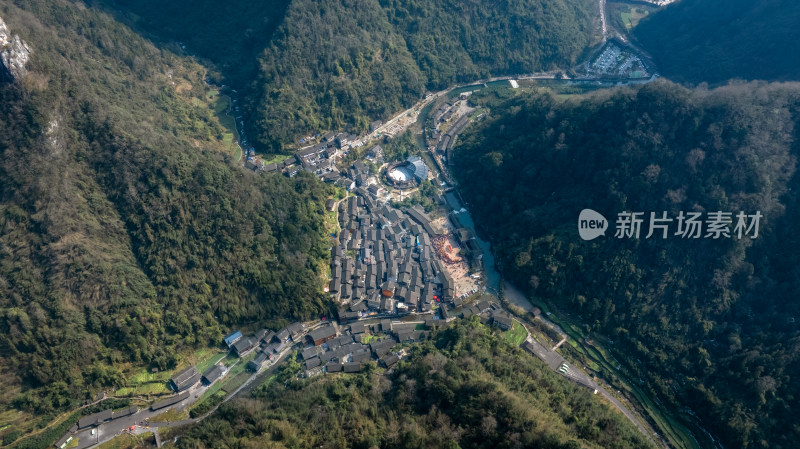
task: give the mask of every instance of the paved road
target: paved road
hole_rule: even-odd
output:
[[[207,417],[217,409],[219,405],[204,415],[197,418],[171,422],[152,422],[152,418],[169,410],[185,410],[201,398],[210,386],[199,384],[189,390],[191,394],[188,398],[170,407],[151,412],[149,408],[141,410],[133,415],[102,424],[94,429],[87,429],[74,435],[79,441],[76,449],[83,449],[104,443],[126,432],[136,435],[152,432],[157,432],[158,427],[172,427],[195,423]],[[287,346],[271,364],[263,370],[264,374],[271,373],[274,369],[292,350],[304,345],[300,343],[293,345]],[[244,390],[250,392],[252,388],[245,390],[250,384],[259,377],[259,373],[254,373],[247,381],[224,399],[220,405],[226,402]],[[307,327],[307,332],[319,327],[324,322],[316,322]],[[228,369],[241,362],[241,358]],[[256,387],[261,382],[255,382]],[[134,431],[129,429],[134,425]]]
[[[601,21],[602,41],[606,43],[608,32],[607,28],[606,15],[606,0],[599,0],[600,15]]]
[[[568,362],[558,353],[543,346],[529,335],[525,342],[530,342],[530,351],[546,363],[552,369],[562,375],[592,390],[596,390],[596,394],[600,394],[607,399],[627,417],[644,435],[651,436],[650,431],[638,420],[636,415],[605,389],[590,378],[584,372]],[[563,365],[567,365],[568,369],[565,374],[557,370]],[[665,443],[657,439],[658,442]]]
[[[142,433],[151,431],[138,426],[146,426],[146,421],[170,409],[182,410],[187,408],[199,399],[208,388],[199,384],[190,390],[192,394],[186,399],[169,408],[156,411],[151,411],[149,408],[141,410],[133,415],[102,424],[94,429],[96,434],[92,435],[92,429],[87,429],[76,434],[79,441],[77,448],[82,449],[106,442],[123,433],[128,432],[131,426],[136,426],[133,433]]]

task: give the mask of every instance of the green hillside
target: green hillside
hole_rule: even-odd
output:
[[[568,6],[564,0],[530,0],[487,3],[476,1],[364,1],[339,0],[322,4],[306,0],[294,0],[289,6],[285,18],[260,60],[260,75],[250,91],[251,113],[261,147],[276,147],[305,132],[343,128],[364,132],[372,120],[385,118],[420,98],[425,90],[442,88],[455,82],[464,82],[491,75],[525,73],[570,65],[587,45],[590,33],[591,2],[580,1]]]
[[[757,80],[800,80],[800,62],[796,56],[800,51],[800,4],[792,0],[683,0],[643,19],[633,32],[645,49],[652,54],[662,74],[673,80],[697,84],[704,82],[716,84],[732,79]]]
[[[99,5],[142,30],[172,44],[185,43],[188,51],[212,62],[221,75],[244,92],[246,125],[259,150],[277,153],[309,133],[343,129],[365,131],[372,120],[383,119],[411,105],[428,91],[489,76],[524,73],[572,66],[591,40],[595,3],[588,0],[504,0],[496,2],[439,0],[422,2],[415,0],[336,0],[322,3],[308,0],[246,2],[238,0],[219,6],[206,0],[200,2],[172,1],[162,10],[147,0],[94,0]]]
[[[17,429],[25,431],[48,423],[55,413],[78,405],[102,389],[111,391],[123,382],[125,366],[173,368],[187,349],[219,344],[221,334],[240,322],[282,322],[296,318],[312,318],[327,309],[318,274],[327,257],[322,205],[332,190],[310,177],[259,176],[233,164],[203,79],[206,70],[191,60],[160,49],[105,14],[69,1],[34,0],[25,2],[0,2],[0,15],[33,49],[28,76],[19,82],[0,84],[0,241],[0,370],[4,381],[0,393],[0,438]]]
[[[489,234],[505,276],[537,298],[577,319],[587,337],[609,342],[628,372],[667,407],[683,414],[688,406],[727,447],[791,448],[800,436],[795,413],[800,392],[793,376],[800,366],[797,255],[800,242],[794,232],[799,211],[797,168],[800,114],[800,86],[751,84],[730,86],[713,91],[684,89],[666,81],[563,100],[544,94],[509,101],[488,121],[465,132],[455,153],[457,178],[480,226]],[[674,235],[678,222],[672,221],[671,236],[647,238],[650,211],[660,216],[664,210],[675,220],[681,211],[719,211],[763,213],[758,238],[686,239]],[[588,242],[579,239],[576,218],[584,207],[600,211],[612,224],[606,236]],[[645,212],[640,239],[614,238],[617,213],[625,211]]]
[[[557,375],[536,359],[493,335],[477,319],[469,323],[459,323],[418,347],[388,375],[380,374],[381,369],[370,367],[361,375],[330,374],[306,380],[291,380],[287,383],[272,382],[251,398],[236,400],[223,406],[214,416],[192,428],[178,440],[177,447],[186,449],[252,447],[293,448],[488,448],[534,447],[546,449],[648,448],[652,446],[626,418],[590,392]]]

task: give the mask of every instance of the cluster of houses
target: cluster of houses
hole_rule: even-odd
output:
[[[225,337],[224,342],[233,353],[239,357],[243,357],[257,350],[257,356],[247,364],[247,368],[253,371],[258,371],[270,361],[274,361],[284,349],[295,343],[302,342],[306,332],[305,324],[296,322],[276,332],[268,329],[261,329],[251,336],[244,336],[241,331],[236,331]]]
[[[399,210],[386,205],[379,205],[368,191],[356,187],[356,194],[339,203],[339,224],[342,229],[332,250],[330,294],[342,304],[350,304],[350,308],[339,318],[348,320],[371,314],[389,315],[431,311],[438,303],[454,302],[454,281],[437,257],[430,237],[441,233],[431,222],[429,218],[419,206]]]
[[[116,411],[108,409],[83,417],[74,425],[68,430],[66,434],[55,443],[55,447],[60,448],[66,447],[73,439],[76,433],[105,423],[110,422],[126,417],[130,416],[138,412],[138,407],[135,405]]]
[[[299,353],[303,361],[304,375],[309,377],[323,373],[336,373],[340,372],[351,373],[360,372],[368,361],[375,360],[382,366],[392,368],[405,354],[404,350],[395,351],[397,344],[409,343],[425,339],[432,328],[445,325],[445,320],[431,319],[425,320],[424,325],[413,323],[393,322],[389,319],[382,319],[369,323],[359,322],[342,326],[330,325],[318,328],[308,334],[306,338],[307,347]]]
[[[259,331],[261,350],[257,356],[249,362],[247,368],[255,372],[259,371],[278,355],[279,348],[286,344],[300,344],[304,347],[299,352],[299,356],[302,361],[303,373],[307,378],[324,373],[353,373],[360,372],[368,361],[374,360],[380,365],[391,369],[406,353],[402,350],[398,350],[397,346],[404,343],[412,343],[426,339],[431,329],[445,326],[451,318],[444,307],[440,307],[441,318],[434,318],[432,313],[426,320],[410,322],[394,321],[388,318],[378,318],[342,324],[331,322],[306,332],[297,322],[293,330],[285,329],[276,334],[270,331]],[[485,324],[491,325],[501,330],[509,330],[512,326],[512,318],[497,304],[483,300],[474,304],[463,306],[459,315],[466,319],[475,314]]]
[[[355,135],[348,133],[329,133],[321,138],[321,142],[317,144],[298,151],[293,155],[288,157],[282,161],[267,164],[250,150],[248,152],[245,167],[254,171],[267,173],[274,172],[280,172],[289,177],[294,177],[301,171],[307,171],[319,177],[334,179],[339,177],[335,164],[335,160],[340,151],[346,151],[363,146],[364,142]]]
[[[458,119],[454,125],[446,132],[444,134],[438,142],[436,146],[436,151],[444,156],[449,166],[453,164],[452,150],[457,137],[469,123],[469,117],[465,115]]]
[[[319,328],[309,333],[306,338],[307,347],[300,353],[303,360],[306,378],[321,373],[352,372],[360,372],[367,361],[376,360],[382,366],[390,368],[402,358],[406,351],[397,351],[396,346],[403,343],[412,343],[426,339],[431,329],[446,326],[449,320],[446,307],[441,307],[442,319],[428,318],[421,322],[411,322],[393,321],[387,318],[354,322],[348,325],[339,326],[331,325]],[[512,318],[502,308],[499,304],[483,300],[474,304],[462,307],[460,316],[467,319],[475,314],[485,324],[493,326],[503,331],[510,330],[513,324]]]
[[[257,372],[277,358],[282,350],[295,344],[304,345],[298,356],[302,359],[304,376],[309,377],[325,373],[357,373],[362,371],[366,363],[375,360],[380,366],[391,368],[405,356],[405,350],[396,348],[399,344],[416,342],[426,339],[431,329],[446,326],[449,319],[446,307],[440,307],[441,319],[431,317],[419,322],[409,322],[393,321],[387,318],[353,322],[347,326],[332,322],[308,331],[302,323],[296,322],[276,332],[264,328],[251,336],[244,336],[241,331],[236,331],[225,337],[224,341],[229,350],[242,357],[258,349],[257,356],[246,365],[248,370]],[[177,373],[168,382],[175,395],[151,405],[149,410],[156,411],[167,408],[190,398],[192,388],[200,382],[204,385],[210,385],[223,377],[227,371],[225,365],[215,364],[201,375],[193,365]],[[512,329],[512,319],[498,304],[482,301],[461,307],[460,316],[466,319],[474,315],[478,316],[482,322],[504,330]],[[61,448],[66,447],[77,432],[135,414],[139,410],[135,405],[119,411],[106,410],[81,418],[54,446]]]
[[[169,387],[176,393],[183,393],[195,386],[199,382],[207,386],[212,384],[226,373],[228,369],[223,365],[215,364],[203,373],[201,375],[193,365],[174,375],[168,382]]]
[[[496,327],[504,331],[510,330],[513,324],[511,316],[497,303],[493,303],[486,300],[483,300],[476,303],[469,305],[463,307],[461,311],[461,318],[468,319],[472,316],[478,316],[482,323]]]
[[[390,351],[398,344],[398,340],[391,334],[391,324],[390,320],[384,320],[383,325],[368,326],[364,324],[356,324],[339,328],[340,332],[333,326],[329,326],[318,329],[309,334],[309,341],[313,340],[313,345],[306,348],[300,353],[303,360],[305,376],[309,377],[324,372],[332,373],[341,372],[352,373],[361,371],[365,363],[373,359],[378,359],[380,363],[387,367],[393,366],[400,358]],[[363,343],[369,335],[376,339],[368,344]],[[382,333],[388,335],[384,338],[375,338]]]
[[[462,115],[444,134],[440,130],[441,125],[450,120],[459,111],[458,100],[453,99],[446,102],[441,106],[431,115],[427,125],[428,128],[425,134],[429,149],[434,150],[443,156],[449,165],[452,165],[452,149],[458,136],[470,122],[469,115]],[[462,93],[461,99],[466,98],[469,93]]]

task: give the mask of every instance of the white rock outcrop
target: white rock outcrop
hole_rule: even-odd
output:
[[[28,44],[17,35],[12,35],[3,19],[0,16],[0,78],[9,77],[13,80],[19,80],[27,74],[26,64],[30,58],[31,50]]]

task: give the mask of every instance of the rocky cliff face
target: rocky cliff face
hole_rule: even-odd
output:
[[[12,35],[6,24],[2,18],[0,18],[0,78],[18,81],[27,74],[26,64],[30,58],[31,50],[27,43],[21,39],[18,35]]]

